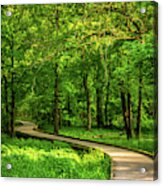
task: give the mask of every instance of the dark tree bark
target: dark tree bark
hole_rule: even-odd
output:
[[[142,98],[142,77],[141,66],[139,69],[139,85],[138,96],[138,100],[137,115],[137,120],[136,131],[136,135],[138,139],[140,137],[141,127],[141,112]]]
[[[58,64],[56,62],[54,70],[55,79],[54,88],[54,134],[57,135],[58,135],[59,131],[59,89],[58,84],[59,86],[58,77],[59,79],[58,75],[58,71],[57,73],[58,68]]]
[[[4,76],[6,75],[3,75],[4,85],[4,92],[5,106],[6,117],[8,118],[6,118],[7,124],[6,122],[7,126],[6,129],[8,134],[10,134],[10,125],[9,118],[10,118],[9,114],[10,116],[9,109],[8,94],[8,82],[6,77]]]
[[[127,98],[127,108],[128,106],[127,115],[128,128],[128,132],[129,138],[132,138],[132,133],[131,118],[131,95],[128,89]],[[128,83],[130,80],[130,75],[128,72],[127,75]],[[129,59],[127,63],[129,67],[129,64],[130,66]]]
[[[110,86],[110,82],[108,80],[107,89],[106,95],[105,106],[104,112],[105,118],[105,125],[110,126],[108,127],[112,128],[112,123],[110,115],[108,113],[109,99],[109,92],[110,94],[109,90]]]
[[[129,138],[132,138],[132,132],[131,119],[131,97],[130,93],[127,94],[128,104],[128,130]]]
[[[86,73],[83,78],[83,82],[85,90],[87,103],[87,129],[90,130],[91,130],[91,107],[90,92],[88,86],[88,82],[87,84],[88,79],[88,75]]]
[[[87,129],[90,130],[91,130],[91,125],[92,121],[91,114],[91,101],[90,90],[88,84],[88,74],[86,66],[87,65],[85,61],[85,50],[83,46],[82,50],[83,66],[84,66],[83,79],[83,84],[85,92],[86,97],[87,111]]]
[[[125,94],[122,92],[121,93],[121,100],[122,108],[123,118],[125,125],[125,129],[127,138],[129,141],[130,136],[129,133],[127,120],[126,115],[127,115],[126,104]]]
[[[14,83],[14,75],[12,72],[11,79],[11,134],[12,138],[14,135],[14,127],[15,113],[15,98]]]
[[[105,111],[105,125],[108,125],[108,104],[109,96],[107,92],[106,97],[105,104],[105,108],[104,113]]]
[[[54,134],[57,135],[58,135],[59,131],[59,81],[58,66],[58,62],[55,63],[54,72],[55,79],[54,86]],[[59,26],[59,12],[57,8],[55,18],[56,33],[56,37],[58,36]]]
[[[10,126],[11,130],[10,133],[11,137],[14,137],[14,128],[15,112],[15,97],[14,82],[14,39],[12,34],[12,38],[11,47],[10,47],[12,52],[11,63],[11,70],[12,68],[11,73],[11,105],[10,120]]]
[[[96,90],[96,112],[97,112],[96,116],[97,122],[97,126],[100,128],[104,126],[104,117],[102,103],[102,98],[101,91],[98,87]]]
[[[105,121],[104,114],[104,110],[103,106],[104,102],[104,95],[105,97],[103,87],[107,86],[104,84],[106,83],[104,66],[103,62],[105,59],[103,52],[103,48],[101,47],[100,46],[99,52],[100,56],[99,57],[99,61],[97,63],[97,72],[96,77],[97,81],[96,94],[96,115],[97,125],[99,128],[104,127],[104,119]]]
[[[62,126],[62,111],[63,110],[59,109],[59,128],[63,127]]]

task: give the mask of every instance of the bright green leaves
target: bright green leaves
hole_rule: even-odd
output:
[[[85,125],[86,117],[86,101],[85,90],[83,84],[84,77],[87,76],[87,87],[91,96],[90,100],[91,104],[92,118],[92,123],[96,126],[96,114],[97,89],[100,90],[102,101],[101,109],[105,110],[105,105],[109,104],[109,110],[108,115],[112,115],[113,123],[118,124],[122,120],[120,96],[120,91],[131,92],[134,114],[137,115],[136,110],[138,95],[138,88],[140,72],[139,69],[142,68],[143,88],[143,106],[146,114],[145,121],[149,116],[149,108],[153,98],[154,68],[155,63],[153,58],[155,50],[155,44],[153,42],[156,37],[153,25],[154,23],[154,16],[153,12],[155,8],[153,3],[146,2],[132,3],[109,3],[67,4],[35,5],[11,5],[2,7],[2,73],[11,83],[11,72],[15,72],[16,82],[15,86],[16,92],[16,102],[21,108],[16,108],[18,115],[24,109],[23,113],[27,113],[37,120],[52,123],[54,81],[56,74],[54,70],[55,65],[58,64],[57,73],[59,76],[59,96],[61,112],[63,118],[63,122],[72,119],[73,124],[78,123]],[[68,97],[70,97],[70,106],[74,109],[70,115],[67,112]],[[146,13],[141,15],[140,11],[141,6],[146,8]],[[12,11],[12,16],[6,16],[6,11]],[[11,67],[11,58],[14,57],[14,67]],[[13,41],[13,51],[10,50]],[[58,17],[55,16],[58,9]],[[107,94],[110,95],[107,101]],[[117,117],[121,119],[116,121]],[[118,125],[122,126],[122,122]]]
[[[2,173],[4,177],[25,177],[36,178],[40,177],[49,178],[60,178],[64,179],[68,178],[89,179],[109,179],[110,171],[110,158],[97,150],[88,149],[88,151],[82,150],[75,151],[68,143],[60,142],[58,141],[50,142],[43,140],[42,141],[34,139],[26,139],[28,140],[20,139],[12,139],[8,137],[3,135],[2,138],[3,142],[2,149]],[[6,165],[9,161],[13,166],[9,172],[6,168]]]

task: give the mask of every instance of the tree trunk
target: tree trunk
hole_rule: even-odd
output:
[[[103,87],[105,86],[105,82],[104,78],[105,80],[104,71],[104,67],[102,63],[104,60],[104,58],[102,48],[100,48],[100,58],[98,62],[97,63],[97,72],[96,77],[97,81],[96,96],[96,116],[97,124],[98,128],[100,128],[104,126],[104,113],[103,106],[104,96],[104,92]]]
[[[101,91],[98,87],[96,90],[96,111],[97,115],[96,116],[97,122],[97,126],[100,128],[104,126],[104,120],[103,113],[102,102]]]
[[[121,93],[121,99],[122,109],[123,117],[125,125],[125,129],[127,138],[129,140],[130,137],[128,127],[127,119],[126,114],[127,116],[126,103],[125,95],[122,91]]]
[[[108,104],[109,96],[107,92],[106,94],[105,107],[105,111],[104,109],[105,115],[105,125],[108,125]]]
[[[91,103],[90,98],[90,94],[88,91],[87,98],[87,117],[88,125],[87,123],[88,127],[88,130],[91,130]]]
[[[128,128],[129,138],[132,138],[132,132],[131,119],[131,97],[130,93],[127,94],[128,104]]]
[[[108,117],[108,112],[109,98],[109,93],[110,83],[108,80],[107,89],[106,95],[105,106],[105,110],[104,111],[105,115],[104,113],[105,117],[105,125],[110,126],[108,127],[112,128],[112,124],[110,114]]]
[[[55,79],[54,86],[54,134],[57,135],[58,135],[59,131],[59,82],[58,67],[58,62],[55,63],[54,72]],[[56,34],[56,38],[58,37],[59,25],[59,12],[57,8],[55,18]]]
[[[14,137],[14,128],[15,112],[15,98],[14,83],[14,39],[12,34],[11,52],[12,50],[11,65],[11,70],[12,68],[11,75],[11,105],[10,120],[10,126],[11,130],[10,133],[11,137]]]
[[[63,110],[59,109],[59,128],[63,127],[62,126],[62,111]]]
[[[141,75],[142,77],[141,71],[141,67],[140,69],[139,84],[138,96],[138,100],[137,115],[137,120],[136,131],[136,135],[138,139],[140,137],[141,127],[141,111],[142,97],[142,79]]]
[[[7,133],[10,134],[10,129],[9,114],[9,110],[8,95],[8,83],[7,79],[3,74],[4,84],[4,92],[5,106],[6,115],[7,119],[6,117],[7,123],[6,122],[7,126],[7,128],[6,126],[7,130]]]
[[[91,107],[90,94],[87,82],[88,80],[88,76],[86,73],[83,78],[83,82],[85,90],[87,103],[87,129],[90,130],[91,130]]]
[[[59,85],[58,80],[58,71],[57,73],[58,68],[58,64],[56,63],[54,71],[55,78],[54,89],[54,134],[57,135],[58,135],[59,131],[59,107],[58,109],[59,105],[59,92],[58,83]]]

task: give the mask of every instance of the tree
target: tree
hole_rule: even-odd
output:
[[[51,125],[54,129],[53,133],[57,135],[61,127],[68,126],[68,127],[79,126],[90,130],[94,127],[100,128],[124,130],[128,140],[135,136],[141,137],[141,131],[151,130],[154,126],[154,116],[155,114],[153,96],[154,73],[155,65],[153,61],[154,48],[153,39],[156,35],[153,28],[154,14],[153,16],[154,9],[153,2],[142,2],[138,3],[132,2],[130,3],[99,3],[77,4],[32,5],[11,5],[2,7],[2,110],[3,128],[13,135],[15,120],[21,118],[34,120],[42,128],[47,125]],[[139,10],[141,6],[149,8],[145,15],[135,10]],[[6,11],[12,11],[12,17],[6,17]]]

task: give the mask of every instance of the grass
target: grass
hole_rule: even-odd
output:
[[[2,163],[1,168],[3,177],[14,177],[47,178],[62,178],[68,179],[66,178],[81,179],[110,179],[110,158],[106,155],[100,151],[91,149],[85,150],[74,150],[68,143],[56,141],[52,142],[44,140],[16,138],[12,139],[6,135],[2,133]],[[12,169],[8,170],[7,171],[6,166],[9,162],[12,166]]]
[[[134,137],[132,138],[134,139],[127,140],[126,138],[126,134],[122,132],[117,130],[101,129],[94,128],[90,131],[86,130],[85,128],[79,127],[62,127],[59,132],[60,135],[62,135],[76,138],[93,141],[99,142],[107,144],[110,144],[118,146],[127,148],[138,151],[146,153],[150,155],[154,155],[157,151],[156,140],[151,132],[148,133],[150,134],[142,134],[139,140]],[[48,125],[43,125],[41,129],[42,129],[46,132],[51,133],[53,133],[53,126]]]

